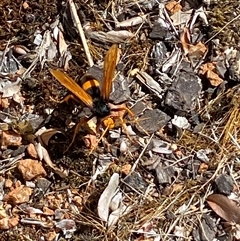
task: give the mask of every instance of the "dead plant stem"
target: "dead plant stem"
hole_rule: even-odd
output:
[[[76,8],[74,3],[73,0],[69,0],[69,3],[72,14],[73,20],[75,23],[83,45],[89,65],[91,68],[94,64],[94,63],[91,55],[89,49],[85,36],[80,20],[78,16]]]

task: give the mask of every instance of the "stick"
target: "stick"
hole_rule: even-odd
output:
[[[132,167],[132,168],[129,174],[128,175],[132,174],[137,166],[141,158],[146,150],[152,139],[154,135],[155,134],[152,134],[148,141],[146,145],[143,149],[139,156]]]
[[[85,53],[88,60],[89,65],[91,68],[94,64],[94,63],[91,56],[86,40],[84,32],[79,18],[77,12],[75,5],[73,1],[74,0],[69,0],[69,3],[73,18],[73,20],[75,23],[80,36],[80,38],[81,38]]]

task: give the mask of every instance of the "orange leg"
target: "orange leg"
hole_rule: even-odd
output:
[[[129,134],[128,133],[126,125],[122,117],[118,116],[110,116],[112,115],[105,117],[98,121],[97,129],[99,130],[101,123],[104,123],[105,128],[97,142],[96,146],[92,147],[89,154],[91,154],[95,149],[98,145],[98,144],[102,139],[108,130],[112,129],[116,126],[122,126],[126,134],[129,139],[129,140],[133,142],[133,140]],[[116,123],[117,122],[119,123]]]
[[[102,139],[106,133],[109,129],[107,126],[105,129],[98,140],[97,141],[96,145],[92,147],[89,153],[89,155],[92,154],[92,153],[96,148],[98,145],[98,144]]]
[[[149,136],[149,133],[140,125],[138,120],[136,118],[134,114],[129,108],[125,107],[120,107],[122,108],[113,108],[112,111],[120,111],[125,110],[131,117],[134,121],[135,124],[148,136]],[[126,125],[125,123],[125,127],[126,129]],[[124,121],[123,122],[124,124]]]
[[[129,134],[128,133],[126,124],[124,120],[121,116],[108,116],[104,118],[103,117],[102,122],[103,122],[105,126],[107,126],[108,129],[112,129],[117,126],[122,126],[122,127],[124,130],[128,138],[132,141],[133,141]]]
[[[74,95],[71,94],[67,95],[64,99],[60,100],[57,100],[50,96],[50,99],[55,102],[57,103],[61,103],[59,104],[66,102],[67,102],[71,99],[72,99],[77,102],[79,102],[79,101]]]
[[[89,154],[91,154],[95,149],[98,145],[98,144],[102,139],[108,130],[112,129],[117,126],[122,126],[129,140],[133,142],[133,141],[127,130],[126,122],[124,120],[121,116],[110,115],[108,116],[98,120],[97,122],[96,133],[99,133],[100,126],[103,124],[105,128],[100,137],[98,140],[96,145],[92,147]],[[77,134],[80,128],[84,126],[92,117],[92,116],[88,117],[85,117],[81,118],[75,128],[74,133],[72,140],[70,144],[65,152],[67,152],[74,142]],[[122,107],[120,108],[116,108],[112,109],[113,113],[115,111],[121,111],[125,110],[131,117],[139,128],[147,135],[149,136],[148,132],[142,127],[141,126],[138,121],[135,117],[134,113],[129,109],[126,107]]]
[[[80,119],[75,128],[74,131],[73,137],[71,142],[67,148],[64,152],[65,153],[68,151],[73,144],[76,138],[76,136],[78,133],[81,127],[86,125],[86,123],[93,117],[91,116],[89,117],[84,117],[80,118]]]

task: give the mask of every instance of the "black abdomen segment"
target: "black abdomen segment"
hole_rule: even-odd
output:
[[[84,90],[90,95],[94,98],[96,97],[100,97],[101,94],[99,81],[95,79],[92,75],[85,75],[81,80],[81,85]]]

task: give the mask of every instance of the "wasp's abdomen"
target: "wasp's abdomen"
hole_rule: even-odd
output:
[[[96,79],[91,79],[86,81],[82,84],[82,88],[89,94],[93,97],[97,97],[100,96],[100,92],[99,83]]]

